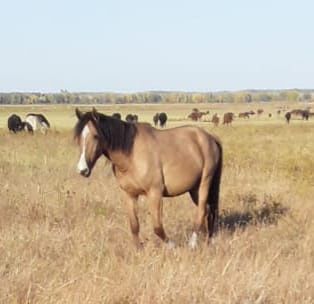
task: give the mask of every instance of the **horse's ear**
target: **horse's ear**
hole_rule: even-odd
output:
[[[96,123],[97,122],[99,121],[99,115],[95,107],[93,107],[92,112],[92,116]]]
[[[77,108],[75,110],[76,115],[79,120],[81,119],[83,115],[81,111]]]

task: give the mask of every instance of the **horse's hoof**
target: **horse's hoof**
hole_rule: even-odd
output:
[[[175,242],[174,242],[170,240],[168,241],[167,241],[166,245],[168,249],[173,249],[177,246],[175,246]]]
[[[196,232],[193,232],[191,237],[189,241],[189,247],[192,249],[196,249],[197,247],[197,239],[198,237]]]

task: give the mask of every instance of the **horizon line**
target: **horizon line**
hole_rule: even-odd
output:
[[[230,90],[226,89],[220,90],[182,90],[154,89],[138,91],[95,91],[91,90],[91,91],[86,90],[80,91],[73,91],[65,89],[61,89],[58,91],[41,91],[33,90],[25,91],[27,90],[15,91],[0,91],[0,94],[29,94],[33,93],[38,94],[38,93],[43,94],[58,94],[62,93],[77,94],[132,94],[155,93],[183,93],[188,94],[197,93],[206,94],[211,93],[215,94],[220,93],[229,93],[252,92],[269,92],[274,91],[272,92],[289,91],[314,91],[314,88],[283,88],[269,89],[265,88],[261,89],[251,88],[253,89],[244,89],[234,90],[230,89]]]

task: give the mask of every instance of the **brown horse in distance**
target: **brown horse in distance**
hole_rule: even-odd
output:
[[[257,112],[258,116],[259,116],[265,111],[262,109],[258,109]]]
[[[188,117],[189,118],[194,121],[197,121],[201,119],[202,117],[203,116],[209,114],[209,111],[203,112],[200,111],[196,108],[194,108],[192,113],[189,114]]]
[[[224,114],[223,119],[223,124],[227,124],[227,125],[231,124],[234,118],[234,113],[230,112],[228,112]]]
[[[157,127],[158,126],[159,118],[159,113],[156,113],[153,117],[154,126]]]
[[[310,113],[308,109],[304,110],[300,109],[295,109],[291,111],[290,110],[291,115],[299,116],[304,120],[308,120],[310,115],[309,113]]]
[[[131,114],[127,114],[125,120],[128,122],[133,123],[137,123],[138,121],[138,115],[134,114],[135,115]]]
[[[218,139],[209,134],[199,127],[185,126],[164,130],[158,130],[148,124],[142,123],[135,124],[121,121],[97,112],[94,108],[93,112],[82,113],[76,108],[78,121],[75,127],[75,137],[80,147],[81,153],[77,168],[79,173],[85,177],[89,177],[98,158],[103,155],[111,161],[114,174],[124,195],[130,223],[131,230],[135,244],[140,246],[139,231],[139,223],[137,215],[136,204],[139,195],[145,195],[149,201],[155,234],[166,243],[171,244],[164,230],[162,222],[162,197],[173,197],[189,191],[193,201],[198,207],[194,230],[189,243],[192,248],[196,247],[198,233],[203,230],[207,216],[208,236],[211,237],[217,228],[220,179],[222,167],[222,147]]]
[[[112,116],[113,117],[117,119],[121,120],[122,116],[121,118],[121,114],[117,112],[118,113],[113,113]]]
[[[219,118],[216,112],[213,116],[211,121],[214,125],[216,128],[219,124]]]
[[[243,113],[239,113],[238,117],[241,118],[250,118],[250,113],[248,112],[241,112]]]
[[[160,127],[162,127],[162,128],[166,126],[166,123],[168,118],[166,113],[164,112],[160,113],[156,113],[153,117],[154,126],[157,127],[159,122]]]
[[[289,125],[291,117],[291,113],[289,112],[288,111],[285,115],[285,116],[286,121]]]

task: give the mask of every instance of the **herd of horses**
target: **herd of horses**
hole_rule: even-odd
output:
[[[24,121],[16,114],[12,114],[8,119],[8,129],[14,133],[25,131],[33,134],[34,131],[39,130],[44,133],[50,128],[50,123],[44,115],[40,113],[28,113]],[[252,110],[244,112],[240,112],[237,116],[234,112],[228,112],[223,114],[222,121],[222,125],[230,125],[234,121],[236,117],[240,118],[249,119],[250,117],[255,115],[260,116],[264,113],[264,109],[257,109],[256,112]],[[204,112],[200,111],[196,108],[194,108],[191,113],[187,115],[187,118],[193,121],[207,121],[212,122],[214,126],[218,126],[220,122],[220,117],[215,112],[210,120],[202,118],[209,115],[209,111]],[[304,120],[308,120],[314,113],[307,109],[295,109],[285,113],[284,117],[285,117],[287,123],[289,123],[292,117],[298,117]],[[166,125],[168,118],[167,114],[164,112],[154,114],[152,119],[154,126],[164,128]],[[131,123],[139,123],[139,118],[137,114],[127,114],[125,117],[125,121]],[[122,120],[122,115],[117,112],[111,115],[114,119]],[[277,117],[281,114],[282,110],[277,110]],[[272,118],[272,113],[268,113],[268,117]]]
[[[141,247],[142,243],[139,235],[140,227],[137,212],[137,202],[140,195],[146,196],[150,209],[154,231],[157,236],[171,248],[174,244],[167,235],[162,224],[163,197],[171,197],[189,193],[197,208],[196,216],[193,231],[189,241],[189,246],[193,248],[197,247],[199,234],[207,231],[207,240],[209,241],[218,228],[219,198],[220,181],[223,163],[223,148],[219,139],[196,126],[183,126],[162,130],[153,127],[147,123],[139,123],[136,116],[136,122],[127,119],[131,114],[127,115],[125,121],[121,120],[121,116],[114,115],[110,116],[99,113],[94,109],[90,112],[83,113],[76,108],[77,123],[75,127],[75,138],[80,150],[80,155],[77,167],[78,173],[85,177],[90,176],[98,159],[103,156],[111,162],[113,173],[120,187],[128,214],[130,227],[134,243],[137,247]],[[154,126],[164,127],[167,120],[167,113],[156,113],[153,117]],[[209,112],[203,112],[193,109],[192,115],[187,116],[193,120],[198,120]],[[235,115],[232,111],[224,114],[224,124],[230,124]],[[218,115],[214,114],[212,121],[218,125],[219,121]],[[263,111],[259,109],[256,115],[262,115]],[[254,115],[253,111],[249,111],[249,115]]]
[[[42,114],[36,113],[28,113],[24,121],[22,121],[21,117],[16,114],[12,114],[8,119],[8,130],[14,133],[25,131],[33,134],[33,132],[39,130],[44,133],[50,128],[50,124],[46,117]]]
[[[223,122],[222,120],[223,125],[230,125],[234,121],[236,117],[241,118],[248,119],[252,116],[256,115],[260,117],[265,111],[262,109],[257,109],[256,112],[252,110],[243,112],[241,112],[237,115],[232,112],[228,112],[223,114]],[[294,109],[294,110],[286,112],[284,116],[288,124],[292,116],[293,117],[300,118],[304,120],[308,120],[310,116],[314,116],[314,113],[308,109],[302,110],[304,109]],[[195,107],[188,116],[188,118],[194,121],[201,121],[203,116],[209,114],[209,111],[205,112],[201,112]],[[215,113],[210,120],[203,120],[213,122],[214,126],[218,126],[220,122],[220,119],[217,113]],[[279,109],[277,112],[277,116],[281,116],[282,110]],[[274,115],[272,113],[268,113],[268,117],[270,118]]]
[[[140,227],[137,212],[137,201],[140,195],[146,196],[150,209],[154,231],[159,238],[171,248],[174,244],[167,235],[162,224],[163,197],[174,197],[188,192],[197,209],[193,231],[189,241],[189,246],[193,248],[197,247],[199,234],[206,231],[208,242],[218,229],[219,200],[219,194],[221,175],[223,164],[223,148],[219,139],[197,126],[183,126],[165,129],[168,117],[165,112],[155,114],[152,119],[155,127],[148,123],[140,123],[137,114],[128,114],[123,121],[120,112],[109,115],[102,114],[95,110],[84,113],[76,109],[77,122],[74,129],[74,137],[80,150],[80,155],[77,167],[78,173],[86,178],[90,176],[98,159],[103,156],[111,162],[112,170],[122,192],[129,219],[130,227],[134,243],[139,248],[143,245],[139,235]],[[14,133],[25,131],[32,133],[37,130],[45,132],[50,128],[50,124],[45,116],[39,113],[28,113],[24,121],[17,114],[12,114],[8,119],[8,129]],[[306,110],[293,110],[284,114],[288,123],[292,115],[299,116],[307,120],[313,114]],[[188,118],[197,121],[210,113],[194,109]],[[223,124],[231,124],[235,117],[234,113],[228,112],[223,114]],[[248,118],[252,115],[262,115],[264,111],[260,108],[256,113],[251,111],[238,114],[239,118]],[[211,120],[215,125],[219,125],[219,116],[215,113]]]

